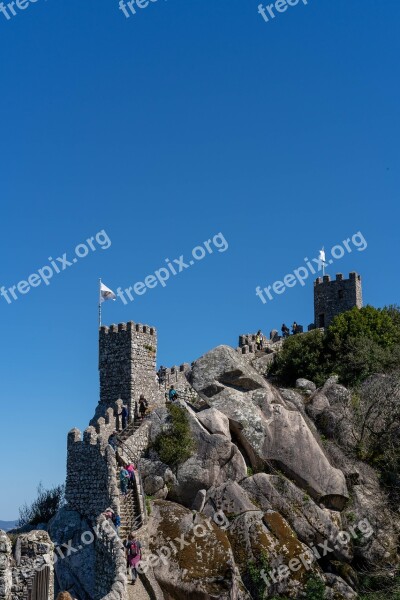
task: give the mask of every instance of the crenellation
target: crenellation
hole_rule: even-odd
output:
[[[104,432],[106,427],[106,423],[105,418],[101,417],[97,420],[96,430],[99,435],[102,435]]]
[[[68,434],[68,446],[69,446],[76,443],[80,443],[82,440],[82,435],[80,430],[76,428],[73,428]]]
[[[86,444],[93,445],[97,445],[98,443],[98,435],[95,428],[91,426],[90,426],[84,431],[83,436],[83,443]]]

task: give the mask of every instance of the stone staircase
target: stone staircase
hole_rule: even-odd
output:
[[[122,540],[125,540],[130,532],[135,531],[141,527],[142,523],[142,517],[136,489],[129,489],[128,493],[125,496],[120,493],[120,497],[121,513],[120,517],[121,519],[120,536]]]
[[[136,420],[130,422],[125,429],[120,432],[119,431],[118,438],[123,442],[124,442],[131,436],[135,433],[140,426],[142,422],[142,421],[138,419],[134,419]]]

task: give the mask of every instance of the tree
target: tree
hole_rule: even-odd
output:
[[[33,526],[43,523],[48,523],[55,515],[64,503],[64,496],[65,488],[63,484],[46,490],[40,482],[37,489],[37,497],[29,506],[26,502],[19,510],[19,518],[18,527]]]
[[[400,446],[399,442],[400,430],[400,373],[393,373],[389,375],[375,375],[368,378],[359,389],[352,406],[353,410],[353,432],[359,457],[373,465],[380,473],[382,484],[386,486],[390,498],[396,507],[400,500]]]
[[[315,330],[304,335],[295,335],[287,338],[281,351],[277,354],[274,362],[270,370],[270,374],[275,376],[285,384],[289,385],[293,385],[296,379],[301,377],[312,380],[320,386],[328,376],[329,368],[326,362],[324,348],[324,334],[319,330]]]
[[[170,415],[170,426],[168,430],[160,433],[157,437],[154,443],[154,448],[158,453],[160,460],[171,467],[175,467],[184,462],[192,455],[194,449],[194,445],[187,413],[184,409],[176,405],[170,405],[168,408]]]
[[[339,375],[340,381],[346,385],[357,385],[374,373],[390,372],[400,368],[400,310],[394,306],[382,309],[367,306],[361,309],[355,308],[339,315],[334,319],[324,334],[319,329],[303,335],[292,336],[285,341],[283,346],[270,370],[270,374],[278,377],[284,384],[293,385],[296,379],[300,377],[310,379],[320,386],[331,373]]]
[[[393,361],[393,353],[398,358],[400,345],[400,316],[394,307],[387,309],[377,309],[371,306],[367,306],[361,309],[355,308],[339,315],[335,318],[327,330],[324,341],[326,357],[330,360],[343,383],[352,385],[361,382],[372,373],[383,372],[396,367],[396,361]]]

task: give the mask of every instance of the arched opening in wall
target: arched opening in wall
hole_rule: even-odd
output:
[[[49,566],[46,566],[40,570],[36,571],[33,579],[31,591],[28,594],[28,600],[50,600],[49,596],[50,590],[50,570]]]

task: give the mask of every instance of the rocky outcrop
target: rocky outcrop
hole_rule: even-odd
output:
[[[229,426],[229,420],[223,413],[219,411],[214,408],[210,408],[197,413],[197,418],[204,427],[210,432],[208,433],[225,435],[229,439],[231,439],[230,431]]]
[[[217,409],[228,417],[231,430],[244,448],[253,467],[258,469],[272,466],[279,469],[315,499],[322,502],[330,508],[343,509],[348,497],[345,479],[341,471],[332,467],[324,453],[300,412],[288,408],[286,402],[275,388],[268,384],[257,372],[229,347],[221,346],[207,354],[194,363],[192,371],[192,384],[199,394],[206,398],[210,406]]]
[[[232,550],[228,537],[214,522],[177,504],[165,501],[158,500],[152,503],[152,510],[148,525],[149,549],[144,554],[141,567],[145,572],[150,565],[154,566],[154,573],[166,600],[205,600],[217,598],[224,600],[250,600],[250,596],[246,592],[236,567]]]
[[[335,556],[340,560],[350,562],[353,555],[351,544],[347,543],[337,544],[338,537],[343,525],[340,513],[318,506],[313,500],[287,479],[281,476],[260,473],[244,480],[241,484],[248,494],[249,498],[263,510],[273,509],[285,518],[300,540],[309,546],[317,545],[327,540],[334,551]]]
[[[143,476],[145,489],[150,491],[150,486],[156,485],[159,490],[163,489],[161,480],[154,480],[155,468],[158,477],[162,477],[168,489],[168,499],[178,502],[190,508],[199,490],[208,489],[214,485],[218,485],[227,480],[239,481],[246,476],[247,470],[244,458],[234,443],[225,435],[217,433],[211,434],[200,422],[193,411],[182,403],[182,409],[187,412],[195,448],[191,457],[182,464],[178,465],[173,472],[160,462],[155,454],[151,456],[152,461],[156,461],[156,467],[145,461],[140,462]],[[169,413],[167,409],[158,409],[152,419],[154,426],[151,432],[151,438],[153,442],[159,433],[168,427]],[[220,422],[224,422],[221,417]]]
[[[61,555],[57,554],[58,559],[56,564],[57,578],[61,590],[69,590],[78,597],[86,599],[95,597],[95,591],[96,557],[94,544],[82,544],[82,535],[86,532],[92,532],[91,524],[77,512],[63,507],[51,521],[49,527],[49,533],[56,546],[60,549]],[[64,544],[69,545],[70,550],[66,550]]]

